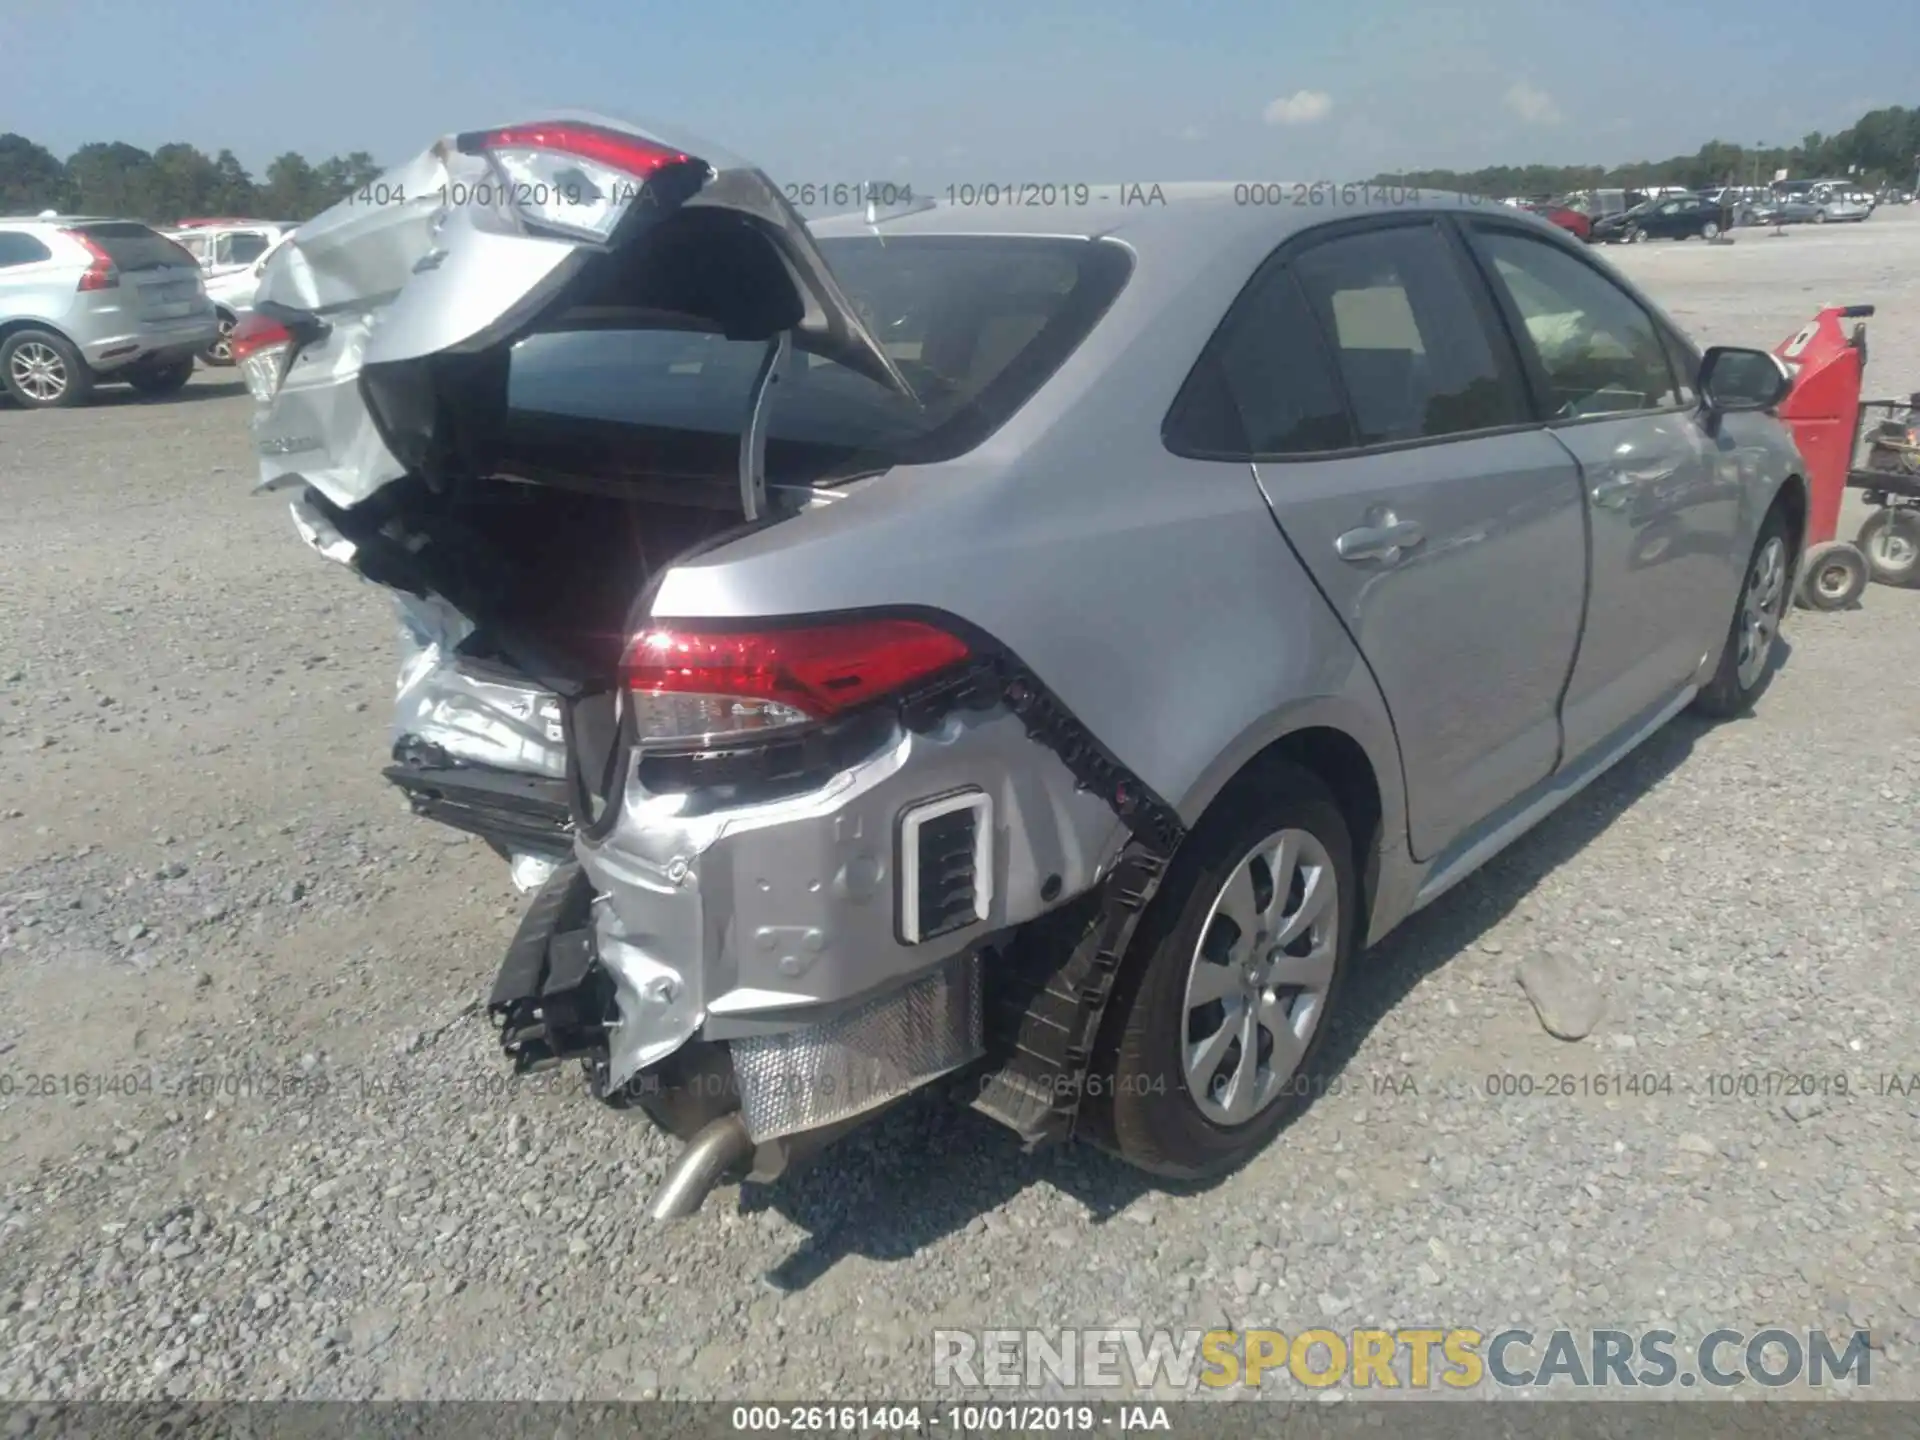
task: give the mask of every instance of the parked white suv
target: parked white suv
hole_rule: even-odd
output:
[[[240,219],[185,221],[167,233],[200,263],[205,277],[207,293],[214,302],[219,323],[219,336],[199,356],[204,363],[214,366],[231,366],[230,337],[235,324],[247,313],[266,258],[294,228],[285,223]]]
[[[33,218],[0,218],[0,382],[15,401],[32,409],[81,404],[98,382],[125,381],[145,394],[168,394],[191,379],[194,356],[216,340],[219,326],[200,271],[181,247],[141,222],[43,214]]]

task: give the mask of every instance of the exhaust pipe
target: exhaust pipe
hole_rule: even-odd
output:
[[[694,1214],[730,1169],[752,1157],[755,1147],[740,1113],[732,1112],[710,1121],[689,1142],[667,1174],[650,1212],[656,1221],[682,1218]]]

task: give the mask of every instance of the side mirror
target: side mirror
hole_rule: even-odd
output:
[[[1737,347],[1714,346],[1705,351],[1695,384],[1708,410],[1721,413],[1772,410],[1785,399],[1793,386],[1793,374],[1784,361],[1770,352]]]

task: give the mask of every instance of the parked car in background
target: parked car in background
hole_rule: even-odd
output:
[[[1810,188],[1807,199],[1815,208],[1813,223],[1856,222],[1867,220],[1873,208],[1866,195],[1849,181],[1819,182]]]
[[[1595,221],[1622,213],[1643,203],[1650,197],[1644,192],[1636,189],[1602,189],[1573,191],[1558,202],[1568,208],[1579,210]]]
[[[1794,442],[1771,415],[1791,376],[1765,351],[1693,348],[1657,307],[1563,230],[1516,209],[1432,194],[1326,212],[1235,205],[1230,184],[1168,185],[1168,207],[950,207],[805,222],[762,171],[605,120],[576,116],[447,137],[380,181],[419,202],[323,212],[270,265],[234,348],[260,406],[251,427],[262,487],[283,494],[313,548],[394,592],[416,644],[397,692],[390,776],[429,814],[484,835],[540,888],[496,977],[488,1007],[516,1071],[577,1062],[594,1096],[642,1111],[687,1140],[654,1213],[684,1215],[729,1173],[769,1177],[914,1089],[971,1069],[958,1093],[1036,1146],[1080,1134],[1159,1175],[1218,1176],[1259,1150],[1304,1103],[1355,956],[1514,841],[1690,704],[1712,717],[1743,714],[1768,685],[1807,503]]]
[[[1782,183],[1774,187],[1774,201],[1762,217],[1768,223],[1783,225],[1807,223],[1847,223],[1864,221],[1871,214],[1871,207],[1858,197],[1854,185],[1844,181],[1800,181]]]
[[[293,227],[278,222],[231,217],[185,219],[167,233],[191,253],[201,265],[219,317],[220,335],[201,357],[212,366],[230,365],[230,337],[234,325],[246,306],[233,304],[235,297],[250,297],[258,264]]]
[[[1658,200],[1652,200],[1631,210],[1595,223],[1591,238],[1602,243],[1631,243],[1656,238],[1679,239],[1717,237],[1722,231],[1725,215],[1719,203],[1692,194]]]
[[[1551,202],[1527,201],[1517,207],[1531,212],[1568,231],[1583,241],[1589,240],[1592,234],[1593,224],[1592,218],[1575,208]]]
[[[184,221],[165,232],[192,254],[210,276],[245,267],[259,259],[290,227],[279,222],[221,218]]]
[[[140,222],[95,217],[0,218],[0,380],[15,402],[35,409],[80,404],[99,383],[124,382],[149,395],[176,392],[192,375],[195,355],[218,336],[217,318],[195,259],[174,242]]]
[[[213,367],[224,367],[232,365],[231,337],[235,326],[251,312],[253,299],[266,268],[273,257],[286,243],[294,231],[288,229],[252,264],[236,269],[229,269],[208,279],[206,285],[208,294],[214,303],[219,324],[218,338],[199,356],[203,363]]]

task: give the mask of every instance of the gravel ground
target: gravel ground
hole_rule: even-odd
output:
[[[280,504],[247,497],[246,396],[231,377],[205,375],[171,403],[113,394],[81,413],[0,413],[0,1397],[892,1397],[930,1392],[933,1326],[1527,1325],[1874,1329],[1874,1394],[1920,1396],[1920,1102],[1879,1079],[1917,1072],[1915,933],[1920,914],[1920,594],[1875,588],[1857,613],[1794,616],[1789,659],[1756,719],[1709,730],[1685,720],[1367,959],[1336,1040],[1346,1080],[1245,1171],[1201,1194],[1158,1190],[1086,1148],[1026,1158],[999,1129],[932,1096],[912,1102],[772,1190],[721,1191],[695,1219],[660,1230],[644,1214],[671,1150],[640,1121],[593,1106],[572,1076],[509,1086],[479,1008],[520,902],[484,847],[410,818],[379,777],[394,645],[381,597],[301,547]],[[1846,229],[1613,251],[1701,339],[1773,344],[1826,300],[1876,302],[1870,392],[1920,388],[1920,210]],[[1514,976],[1551,955],[1594,977],[1606,1015],[1585,1041],[1549,1038]],[[1710,1076],[1844,1075],[1847,1095],[1712,1094]],[[1645,1093],[1597,1095],[1583,1077],[1653,1076]],[[1489,1070],[1533,1082],[1533,1096],[1489,1096]],[[1546,1096],[1549,1075],[1575,1076],[1574,1095]]]

